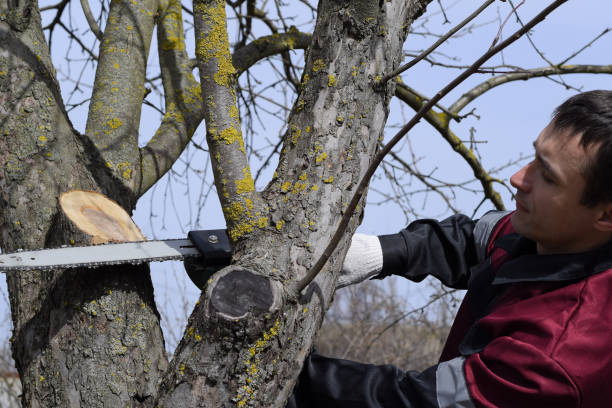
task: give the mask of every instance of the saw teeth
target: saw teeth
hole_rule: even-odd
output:
[[[181,260],[200,256],[196,253],[184,253],[179,255],[175,255],[134,259],[130,260],[112,260],[100,262],[80,263],[74,263],[52,266],[0,266],[1,272],[20,271],[49,271],[58,269],[81,268],[95,268],[108,265],[120,265],[124,264],[137,265],[156,261]],[[94,245],[63,245],[59,248],[44,248],[37,250],[31,250],[31,252],[42,252],[69,247],[72,248],[84,248],[94,246],[102,246],[116,244],[116,242],[107,242]],[[185,241],[182,239],[168,240],[164,240],[164,242]],[[129,243],[134,244],[154,241],[137,241]],[[21,248],[15,253],[24,252]],[[187,248],[187,246],[181,246],[181,248]],[[4,261],[0,261],[0,265],[4,263]],[[29,250],[25,252],[30,252]]]

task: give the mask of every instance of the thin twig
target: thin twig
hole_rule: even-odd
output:
[[[441,2],[441,0],[438,0],[438,3],[442,14],[444,18],[444,20],[443,24],[450,24],[450,21],[447,16],[443,6]]]
[[[605,35],[609,32],[612,31],[612,28],[608,27],[591,41],[574,53],[558,64],[560,66],[565,64],[572,59],[589,47],[599,39]]]
[[[427,303],[419,307],[404,313],[395,319],[380,331],[374,338],[370,340],[363,354],[367,354],[372,346],[383,334],[402,320],[412,314],[419,312],[423,312],[428,307],[440,299],[449,294],[453,293],[457,291],[456,289],[447,289],[431,298]]]
[[[550,60],[546,58],[544,54],[536,45],[531,38],[532,37],[528,34],[527,33],[527,38],[530,43],[538,55],[547,63],[552,66],[554,66],[554,65]],[[515,8],[513,3],[512,0],[509,0],[509,3],[513,9],[518,22],[522,25],[523,25],[523,23],[519,15],[516,11],[517,7]]]
[[[78,43],[85,52],[87,52],[92,59],[97,61],[98,60],[98,56],[93,53],[81,40],[79,37],[74,34],[74,32],[64,25],[62,21],[58,21],[58,25],[65,30],[70,37]]]
[[[308,273],[297,285],[296,289],[298,293],[308,286],[321,270],[337,246],[346,230],[356,208],[361,199],[374,172],[383,159],[389,152],[420,120],[439,100],[469,77],[483,64],[490,58],[513,43],[537,24],[542,21],[553,11],[568,0],[556,0],[543,10],[531,20],[507,39],[486,52],[468,69],[462,73],[440,91],[426,104],[416,114],[391,140],[373,159],[371,164],[360,182],[352,199],[345,211],[336,231],[321,256]]]
[[[425,176],[411,167],[411,166],[398,155],[393,152],[390,152],[390,155],[399,163],[403,166],[406,171],[413,175],[426,186],[431,190],[439,194],[440,196],[447,205],[455,214],[459,211],[453,206],[448,197],[433,184],[429,182]]]
[[[448,107],[448,110],[454,114],[458,114],[463,109],[474,100],[486,92],[500,85],[513,81],[524,80],[528,80],[532,78],[545,77],[552,75],[559,75],[585,73],[596,74],[612,74],[612,65],[568,65],[562,66],[547,66],[539,68],[526,69],[516,72],[511,72],[493,77],[479,84],[470,90],[466,92],[455,102]]]
[[[46,11],[53,9],[57,9],[62,8],[64,7],[67,1],[65,0],[63,0],[53,5],[42,7],[40,9],[41,12]]]
[[[492,47],[498,42],[501,37],[502,32],[504,27],[513,13],[517,14],[516,13],[516,10],[520,7],[525,3],[525,0],[522,0],[516,7],[512,6],[512,10],[508,15],[505,20],[501,23],[497,34],[492,43],[491,47]]]
[[[387,75],[382,79],[381,83],[384,83],[407,70],[426,57],[430,54],[443,43],[477,16],[496,0],[488,0],[483,4],[477,10],[456,26],[449,31],[431,46],[430,47],[408,63]]]

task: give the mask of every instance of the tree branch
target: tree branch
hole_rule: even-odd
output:
[[[561,66],[565,64],[572,59],[591,46],[598,40],[605,35],[611,31],[612,31],[612,28],[609,27],[605,29],[598,35],[592,40],[590,41],[578,50],[559,63],[557,66]]]
[[[318,20],[306,60],[301,90],[290,115],[276,174],[262,193],[272,225],[265,228],[255,228],[251,236],[234,246],[235,263],[213,276],[189,320],[189,327],[176,351],[170,369],[161,384],[157,400],[162,407],[178,401],[197,401],[206,395],[208,406],[251,406],[284,407],[298,374],[295,363],[304,361],[334,291],[334,281],[339,272],[340,262],[329,268],[311,295],[298,298],[291,284],[301,278],[321,252],[330,233],[340,218],[353,187],[365,171],[384,129],[392,88],[381,91],[362,84],[372,82],[376,75],[391,71],[399,65],[406,26],[425,9],[426,1],[346,2],[324,0],[319,3]],[[219,41],[208,41],[215,50],[205,49],[207,37],[198,32],[196,39],[205,109],[209,109],[207,120],[211,148],[219,151],[226,146],[217,136],[224,127],[215,118],[233,107],[226,96],[231,89],[218,74],[217,55],[212,55],[219,47]],[[213,150],[214,169],[226,177],[225,168],[231,167],[234,157],[222,157],[228,163],[219,163]],[[217,188],[224,207],[232,204],[230,192],[225,197],[222,183]],[[241,153],[238,141],[227,146],[229,154]],[[356,16],[355,6],[364,18],[347,21],[348,14]],[[196,3],[195,12],[200,8],[204,16],[208,3]],[[237,213],[242,214],[247,201],[236,201],[239,205]],[[209,20],[196,17],[195,21],[210,25]],[[226,187],[231,187],[233,180],[228,176]],[[220,24],[222,19],[220,11],[215,19]],[[388,28],[383,35],[380,29],[383,25]],[[178,384],[198,384],[192,388]],[[348,248],[348,235],[342,248]],[[273,332],[275,339],[267,342]]]
[[[82,41],[78,36],[74,34],[74,32],[64,25],[64,23],[60,20],[57,24],[66,31],[67,34],[75,41],[81,46],[82,50],[84,50],[92,59],[97,61],[98,57],[98,56],[93,53]]]
[[[170,0],[165,10],[159,10],[158,29],[158,49],[165,100],[166,111],[154,136],[141,151],[141,180],[138,193],[139,197],[145,192],[171,168],[189,142],[202,120],[202,106],[200,85],[193,75],[188,56],[185,49],[185,41],[182,20],[182,12],[180,0]]]
[[[92,32],[101,43],[103,34],[94,18],[90,8],[89,1],[87,0],[81,0],[80,2],[88,24]]]
[[[400,156],[393,152],[390,152],[390,156],[395,160],[408,172],[418,179],[422,183],[430,190],[438,194],[441,198],[454,213],[458,212],[449,199],[437,186],[428,181],[426,177],[421,173],[413,168],[404,160]]]
[[[472,150],[467,148],[460,138],[456,136],[449,126],[450,118],[446,113],[437,113],[434,109],[430,109],[423,114],[423,118],[438,131],[449,144],[468,164],[471,168],[475,176],[480,182],[483,188],[485,197],[491,201],[497,210],[504,210],[505,208],[500,195],[493,187],[493,183],[498,180],[493,179],[483,167],[474,154]],[[424,107],[425,101],[420,98],[409,90],[409,88],[402,84],[397,84],[395,95],[401,100],[418,112]]]
[[[552,75],[574,74],[579,73],[602,74],[612,74],[612,65],[566,65],[562,66],[550,66],[526,70],[521,72],[510,73],[493,77],[476,86],[464,94],[448,108],[450,112],[457,114],[467,106],[471,102],[486,92],[498,86],[509,82],[521,80],[526,80],[539,77],[544,77]]]
[[[267,210],[255,188],[245,149],[238,109],[236,103],[236,71],[232,63],[226,24],[225,0],[195,0],[194,5],[194,14],[197,56],[200,75],[204,114],[215,182],[225,217],[229,235],[234,242],[244,238],[257,228],[265,228],[268,224]]]
[[[290,30],[285,33],[276,34],[265,36],[253,41],[245,46],[240,48],[235,51],[232,60],[238,76],[242,74],[247,69],[262,59],[274,55],[294,49],[306,49],[309,45],[313,36],[307,33],[303,33],[296,30]]]
[[[486,0],[480,7],[469,16],[441,37],[431,46],[408,63],[402,66],[393,72],[385,76],[380,82],[384,83],[390,79],[395,77],[403,72],[404,72],[432,53],[437,48],[462,28],[484,11],[484,10],[496,0]]]
[[[175,5],[177,1],[173,0],[167,10],[160,13],[160,20],[158,30],[158,45],[161,63],[167,110],[155,135],[141,151],[142,159],[142,181],[139,187],[138,196],[142,195],[171,168],[203,119],[200,85],[191,74],[192,64],[184,50],[184,35],[178,22],[182,21]],[[232,60],[238,76],[262,59],[292,49],[306,49],[310,43],[312,35],[291,30],[286,33],[264,36],[235,51]]]
[[[147,59],[154,27],[154,15],[157,10],[158,0],[144,0],[136,2],[111,2],[103,39],[100,46],[100,52],[86,127],[86,136],[91,141],[91,145],[98,150],[101,159],[115,178],[122,182],[124,186],[135,194],[140,190],[140,167],[138,139],[141,110],[145,91],[144,84]],[[137,197],[135,195],[128,200],[134,205]]]

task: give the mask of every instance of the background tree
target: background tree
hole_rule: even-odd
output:
[[[81,2],[91,31],[89,39],[64,14],[71,4],[67,1],[39,8],[35,2],[0,0],[0,75],[1,247],[3,251],[85,242],[57,208],[57,195],[69,189],[89,189],[103,192],[131,212],[139,198],[169,170],[191,140],[199,124],[205,119],[208,148],[192,142],[194,148],[207,150],[227,228],[235,243],[234,265],[214,276],[192,313],[173,358],[168,364],[148,268],[131,266],[47,273],[13,274],[7,275],[14,332],[12,350],[24,388],[23,401],[26,406],[188,405],[193,406],[283,406],[333,295],[334,282],[347,244],[363,210],[363,199],[329,263],[303,293],[295,287],[319,258],[380,143],[393,93],[415,110],[422,110],[428,99],[406,85],[395,86],[393,73],[403,58],[403,39],[430,1],[321,1],[316,9],[306,1],[298,2],[317,21],[312,36],[292,27],[281,2],[230,1],[228,9],[238,33],[232,56],[227,32],[225,3],[217,1],[195,1],[193,7],[174,1],[115,1],[103,4],[96,18],[85,1]],[[445,183],[431,172],[419,173],[417,156],[393,156],[382,169],[398,181],[395,199],[407,193],[396,174],[405,171],[455,209],[451,196],[457,187],[484,192],[484,198],[500,209],[503,205],[490,172],[485,170],[471,146],[451,131],[451,124],[465,118],[468,103],[493,86],[514,80],[561,73],[610,71],[610,66],[566,66],[564,61],[526,71],[507,64],[479,68],[480,72],[499,73],[451,105],[423,110],[424,117],[471,166],[477,185]],[[60,27],[96,69],[92,89],[83,100],[76,100],[88,81],[77,73],[65,73],[75,85],[63,100],[50,54]],[[265,99],[280,107],[276,114],[285,122],[279,140],[269,139],[267,150],[256,147],[256,125]],[[138,137],[143,103],[163,115],[154,135],[140,147]],[[66,110],[88,105],[84,134],[74,129]],[[147,75],[147,59],[156,27],[159,74]],[[249,166],[259,155],[262,168],[277,167],[264,189],[255,189],[255,182],[266,174]],[[251,67],[262,58],[272,58],[276,77],[253,74]],[[185,30],[195,38],[195,62],[186,53]],[[193,158],[185,163],[186,173],[205,172],[205,166]],[[500,28],[515,5],[510,4],[496,23]],[[290,51],[307,48],[303,62]],[[272,99],[265,94],[266,87],[278,87]],[[425,59],[432,64],[442,64],[434,53]],[[43,25],[39,11],[52,15]],[[236,76],[242,72],[245,79],[237,85]],[[259,36],[263,26],[272,34]],[[191,73],[197,65],[200,81]]]

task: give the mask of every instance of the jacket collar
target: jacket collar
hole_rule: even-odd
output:
[[[539,255],[536,252],[536,243],[518,234],[514,233],[500,237],[495,243],[495,247],[507,251],[509,255],[509,260],[503,263],[497,272],[492,284],[497,285],[522,282],[556,282],[576,280],[584,278],[612,268],[612,241],[596,249],[586,252],[567,254]]]

